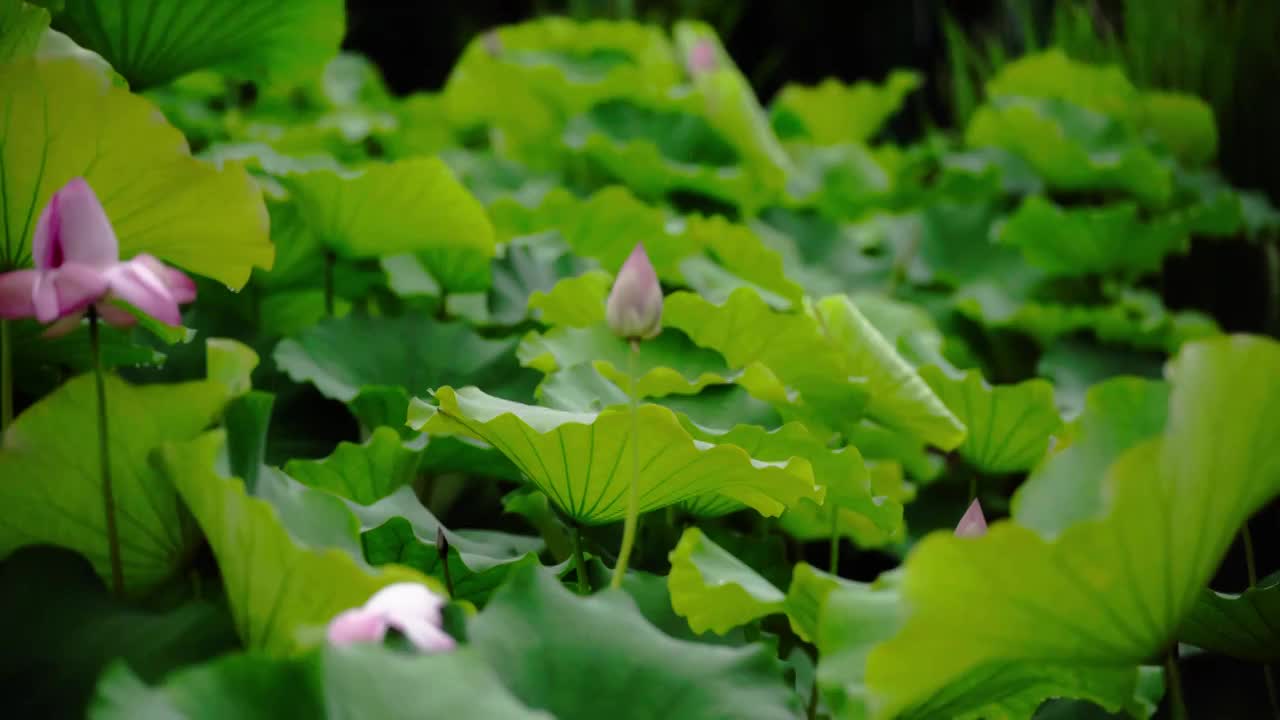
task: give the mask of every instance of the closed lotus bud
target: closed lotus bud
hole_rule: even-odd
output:
[[[954,534],[959,537],[974,537],[985,535],[987,530],[987,523],[979,502],[976,498],[970,505],[955,528]]]
[[[660,332],[663,301],[662,291],[658,279],[642,245],[637,244],[618,274],[606,304],[606,315],[609,326],[617,335],[630,340],[642,340],[654,337]]]

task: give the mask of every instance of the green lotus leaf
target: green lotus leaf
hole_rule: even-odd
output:
[[[1144,92],[1140,100],[1136,120],[1142,129],[1156,136],[1176,157],[1193,166],[1205,165],[1212,161],[1217,154],[1218,142],[1218,131],[1213,108],[1203,100],[1193,95],[1170,92],[1151,91]]]
[[[175,4],[157,0],[122,0],[108,3],[97,0],[65,0],[54,24],[81,45],[102,54],[136,88],[160,85],[191,71],[211,67],[242,79],[287,81],[317,70],[336,53],[345,31],[344,5],[336,0],[247,0],[208,0]],[[216,17],[219,32],[210,33],[205,23]]]
[[[186,443],[169,443],[161,453],[164,470],[209,543],[219,567],[238,634],[245,647],[278,655],[291,654],[315,641],[306,634],[318,631],[338,612],[362,605],[377,589],[396,582],[423,582],[442,592],[441,584],[407,568],[392,565],[373,572],[363,563],[357,538],[358,525],[338,497],[300,485],[277,473],[265,473],[259,478],[258,497],[249,494],[240,478],[224,476],[218,469],[225,442],[223,433],[215,430]]]
[[[803,139],[819,145],[835,145],[843,143],[863,143],[871,140],[889,118],[898,112],[908,95],[920,87],[923,79],[918,72],[896,69],[879,85],[867,82],[846,85],[830,77],[817,86],[785,85],[771,105],[772,126],[782,140]]]
[[[371,504],[412,481],[416,475],[423,452],[406,446],[395,429],[388,427],[377,427],[363,444],[340,442],[331,455],[319,460],[290,460],[284,467],[285,473],[305,485],[333,492],[365,505]]]
[[[261,718],[287,716],[302,717],[375,717],[397,720],[420,717],[425,707],[447,716],[483,718],[487,720],[549,720],[547,714],[530,710],[514,699],[478,654],[464,647],[449,653],[426,655],[404,653],[387,647],[357,646],[342,648],[329,647],[297,658],[278,658],[262,653],[232,654],[205,665],[185,669],[166,677],[160,685],[147,686],[123,664],[114,665],[101,677],[90,716],[95,720],[122,720],[142,716],[171,718],[175,720],[213,720],[226,717]]]
[[[1030,470],[1049,450],[1051,437],[1063,423],[1056,408],[1053,387],[1046,380],[1034,379],[1011,385],[989,385],[978,370],[970,370],[962,374],[954,373],[936,365],[920,367],[919,373],[943,402],[968,429],[964,442],[956,449],[963,459],[982,473],[1001,474]]]
[[[726,366],[722,357],[714,351],[699,347],[677,330],[668,330],[651,340],[641,343],[634,359],[637,397],[659,397],[671,394],[696,394],[706,386],[731,382],[735,374]],[[607,326],[600,324],[588,328],[556,327],[544,333],[530,332],[517,349],[517,355],[523,365],[551,374],[558,370],[586,363],[592,364],[600,374],[629,396],[632,382],[628,373],[632,351],[627,341],[613,333]]]
[[[577,276],[593,268],[596,263],[572,254],[563,240],[553,235],[516,238],[503,247],[501,255],[491,264],[492,288],[489,298],[490,322],[504,326],[518,325],[529,317],[532,297],[553,290],[560,280]]]
[[[92,373],[75,377],[25,410],[5,431],[0,447],[0,496],[14,514],[0,529],[0,557],[27,545],[46,544],[72,549],[88,558],[103,579],[110,576],[98,447],[97,389]],[[217,419],[245,378],[212,377],[208,380],[164,385],[134,386],[110,374],[104,377],[111,471],[125,589],[132,594],[144,593],[171,577],[187,560],[199,537],[184,516],[172,487],[148,461],[153,451],[165,442],[190,440]],[[219,356],[228,350],[216,344],[208,347],[210,369],[224,365]]]
[[[1280,588],[1280,573],[1274,573],[1239,594],[1228,594],[1205,589],[1188,615],[1178,635],[1179,641],[1191,644],[1210,651],[1263,663],[1274,663],[1280,660]]]
[[[704,536],[698,528],[692,527],[684,531],[677,546],[670,553],[671,570],[667,581],[675,613],[687,618],[692,632],[700,634],[709,631],[722,635],[732,629],[768,615],[785,611],[786,596],[749,566]]]
[[[803,639],[816,643],[818,638],[820,614],[831,592],[841,587],[855,587],[859,584],[816,569],[802,561],[794,566],[791,582],[785,601],[789,620],[794,631]]]
[[[411,488],[403,487],[386,497],[370,504],[348,503],[349,510],[360,520],[364,557],[374,565],[397,564],[412,568],[442,581],[446,578],[437,545],[437,533],[443,533],[450,546],[448,578],[452,581],[454,597],[480,603],[505,579],[513,564],[538,553],[545,546],[541,539],[492,531],[447,529],[420,502]]]
[[[1191,239],[1181,224],[1164,217],[1145,222],[1139,219],[1137,206],[1132,203],[1122,203],[1098,208],[1062,209],[1040,196],[1032,196],[1007,220],[999,234],[1000,241],[1020,248],[1027,261],[1053,275],[1069,276],[1113,272],[1138,274],[1160,270],[1165,255],[1188,252]]]
[[[248,280],[252,267],[270,268],[275,254],[268,238],[268,220],[258,187],[242,168],[229,166],[219,170],[191,158],[181,134],[165,122],[150,102],[111,85],[102,73],[71,58],[36,62],[28,59],[0,66],[0,111],[7,119],[7,134],[24,141],[5,144],[0,153],[7,180],[0,194],[6,220],[0,264],[18,268],[31,263],[30,243],[39,214],[54,193],[73,177],[84,177],[94,189],[117,233],[122,258],[145,252],[238,289]]]
[[[323,395],[345,402],[353,401],[365,387],[390,386],[404,388],[410,395],[422,395],[436,387],[453,383],[476,383],[520,398],[528,395],[536,381],[536,373],[520,370],[514,354],[516,338],[490,340],[480,336],[466,324],[442,322],[421,314],[410,314],[397,317],[369,317],[352,315],[323,322],[310,328],[297,337],[280,341],[274,352],[275,362],[296,382],[314,384]]]
[[[1137,667],[1164,649],[1180,628],[1229,545],[1238,525],[1280,491],[1280,467],[1270,452],[1280,415],[1280,389],[1267,380],[1280,370],[1280,343],[1255,337],[1233,336],[1188,344],[1170,365],[1171,390],[1164,433],[1123,451],[1102,476],[1078,479],[1099,486],[1108,506],[1103,517],[1074,522],[1051,543],[1018,523],[995,523],[982,538],[929,535],[918,544],[904,566],[901,587],[906,619],[887,642],[867,635],[871,619],[833,593],[822,616],[820,636],[832,625],[819,672],[823,687],[838,700],[849,702],[849,716],[928,717],[972,714],[1026,716],[1048,696],[1086,698],[1116,712],[1132,700],[1138,678]],[[865,657],[865,674],[847,662],[849,655]]]
[[[1043,351],[1037,364],[1036,374],[1052,381],[1059,407],[1063,410],[1065,417],[1076,418],[1084,409],[1088,390],[1094,385],[1119,376],[1132,376],[1153,379],[1160,378],[1164,357],[1159,353],[1144,353],[1104,346],[1082,339],[1061,339]]]
[[[546,325],[584,328],[604,322],[606,301],[613,282],[613,276],[605,271],[591,270],[575,277],[562,279],[546,292],[536,291],[530,294],[528,304],[529,313]]]
[[[68,376],[92,370],[92,357],[88,324],[84,325],[65,335],[55,338],[44,337],[45,327],[31,320],[11,320],[9,331],[13,345],[14,387],[21,393],[39,397],[51,392]],[[145,339],[141,331],[108,327],[99,327],[101,360],[104,368],[158,366],[164,363],[166,355]]]
[[[623,187],[606,187],[585,200],[560,189],[548,193],[534,209],[512,200],[498,200],[489,209],[501,237],[516,237],[555,230],[562,236],[572,251],[580,256],[594,258],[607,270],[616,272],[636,245],[643,244],[659,278],[673,284],[691,284],[684,271],[691,260],[705,260],[735,277],[737,283],[755,286],[778,297],[781,304],[799,303],[803,290],[786,277],[780,258],[750,229],[715,217],[706,218],[695,215],[679,218],[670,217],[666,211],[642,202]]]
[[[777,398],[799,417],[837,427],[856,420],[858,409],[867,403],[867,391],[854,377],[844,353],[826,338],[816,319],[808,314],[776,312],[756,293],[747,288],[733,292],[725,303],[715,304],[693,293],[677,292],[667,297],[664,307],[664,326],[680,330],[698,345],[718,351],[733,369],[754,368],[761,379],[771,375],[776,379],[772,386],[793,389],[799,396]]]
[[[1057,301],[1043,301],[1012,294],[1007,289],[988,283],[966,286],[955,299],[955,307],[959,312],[989,328],[1015,330],[1028,334],[1044,346],[1050,346],[1064,336],[1086,331],[1102,342],[1125,345],[1136,349],[1174,352],[1186,342],[1211,337],[1221,333],[1213,318],[1195,311],[1171,311],[1165,307],[1157,294],[1144,289],[1123,289],[1115,297],[1099,304],[1068,304]]]
[[[149,681],[158,679],[171,670],[236,649],[237,639],[228,614],[212,600],[196,600],[168,609],[142,609],[112,595],[86,560],[71,551],[39,546],[18,551],[0,567],[0,629],[11,639],[0,654],[0,674],[9,684],[21,681],[23,692],[13,700],[11,712],[26,717],[84,717],[97,677],[113,660],[124,659]]]
[[[571,412],[531,406],[495,398],[471,386],[458,391],[445,386],[435,391],[435,406],[416,398],[410,409],[409,426],[429,432],[469,436],[490,443],[510,459],[568,515],[585,524],[596,525],[623,518],[630,484],[631,414],[625,409],[607,409],[599,413]],[[775,516],[803,497],[820,497],[810,462],[798,456],[785,462],[756,461],[740,448],[697,441],[689,435],[673,412],[658,405],[642,405],[638,412],[640,474],[637,480],[640,512],[655,510],[710,491],[727,494],[766,515]]]
[[[486,289],[490,283],[488,262],[495,254],[494,230],[482,205],[459,183],[449,168],[440,159],[419,157],[382,164],[374,164],[355,174],[319,170],[281,177],[299,213],[324,246],[347,258],[372,258],[403,253],[415,253],[445,289],[451,292],[472,292]]]
[[[830,296],[816,303],[816,313],[824,331],[832,344],[843,351],[847,368],[852,376],[867,378],[870,397],[866,407],[866,414],[888,426],[908,432],[944,450],[956,449],[966,437],[965,427],[934,393],[920,376],[897,352],[862,314],[847,296]]]
[[[1007,149],[1028,162],[1052,189],[1075,192],[1098,191],[1121,191],[1131,194],[1146,206],[1163,206],[1171,199],[1172,189],[1171,170],[1151,151],[1138,142],[1134,133],[1121,122],[1054,98],[1044,99],[1011,96],[993,99],[992,104],[980,107],[971,118],[965,134],[966,144],[972,147],[994,146]]]
[[[1168,410],[1169,386],[1163,382],[1133,378],[1118,378],[1093,386],[1085,396],[1084,413],[1063,433],[1071,438],[1069,444],[1057,450],[1032,472],[1013,497],[1012,514],[1019,524],[1036,530],[1049,539],[1056,536],[1076,522],[1094,518],[1106,509],[1102,486],[1088,479],[1103,477],[1109,466],[1128,449],[1160,434],[1165,428]]]
[[[18,58],[28,57],[34,54],[49,26],[50,14],[45,8],[27,3],[22,0],[3,0],[0,4],[0,63],[6,63]]]
[[[782,679],[782,667],[768,647],[759,644],[736,648],[720,647],[670,638],[648,622],[624,592],[611,591],[584,598],[569,593],[555,577],[530,565],[519,566],[467,629],[471,645],[494,669],[511,694],[530,707],[543,710],[563,720],[598,718],[602,712],[621,720],[648,718],[665,714],[675,717],[730,717],[745,720],[782,720],[796,717],[798,701]]]

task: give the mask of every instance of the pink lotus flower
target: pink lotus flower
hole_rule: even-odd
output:
[[[442,622],[441,613],[445,600],[423,585],[415,583],[397,583],[379,590],[362,607],[347,610],[334,617],[328,626],[327,635],[331,644],[342,646],[358,643],[382,642],[389,628],[393,628],[402,633],[415,647],[424,652],[439,652],[451,650],[455,647],[455,640],[440,628]]]
[[[116,235],[96,195],[86,181],[76,177],[55,193],[40,215],[32,242],[34,269],[19,270],[0,275],[0,318],[33,317],[43,323],[55,323],[46,334],[53,336],[64,334],[74,328],[91,305],[111,325],[130,326],[136,322],[135,316],[112,301],[122,301],[168,325],[182,324],[178,304],[191,302],[196,297],[195,283],[187,276],[144,253],[121,263]]]
[[[609,326],[618,335],[631,340],[651,339],[660,332],[663,301],[662,291],[654,269],[647,256],[642,245],[637,245],[620,270],[607,300],[606,315]]]
[[[955,529],[954,534],[959,537],[974,537],[985,535],[988,527],[979,500],[974,499],[960,520]]]

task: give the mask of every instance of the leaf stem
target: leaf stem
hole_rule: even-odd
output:
[[[0,319],[0,433],[11,424],[13,417],[13,382],[11,321]]]
[[[110,464],[105,382],[101,359],[100,324],[97,309],[91,306],[88,310],[91,351],[96,382],[99,450],[99,456],[102,480],[102,493],[106,526],[113,592],[119,597],[124,594],[124,584],[119,535],[116,516]]]
[[[336,254],[331,250],[326,250],[324,256],[324,267],[323,272],[324,294],[325,313],[326,317],[333,317],[335,313],[335,285],[334,276],[336,260]]]
[[[631,340],[628,356],[628,368],[631,422],[631,446],[632,466],[627,513],[624,524],[623,538],[618,558],[611,581],[611,588],[620,588],[629,560],[635,540],[639,514],[638,501],[639,448],[638,441],[638,398],[636,372],[636,362],[639,350],[639,340]]]
[[[1189,720],[1185,703],[1178,664],[1177,647],[1176,642],[1166,655],[1165,666],[1165,681],[1169,692],[1170,712],[1173,720]]]
[[[1251,533],[1247,518],[1242,525],[1240,532],[1243,542],[1249,586],[1252,587],[1257,585],[1258,581],[1254,548]]]
[[[582,547],[580,528],[575,524],[570,526],[569,530],[577,579],[579,595],[588,595],[592,592]]]
[[[838,508],[832,508],[832,517],[830,543],[829,572],[833,575],[838,575],[840,543],[841,539],[838,529],[839,512]]]

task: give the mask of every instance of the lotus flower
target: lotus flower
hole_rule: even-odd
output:
[[[606,304],[606,315],[609,326],[618,335],[631,340],[640,340],[652,338],[660,332],[663,301],[662,291],[654,270],[642,245],[638,244],[623,265],[616,279]]]
[[[985,534],[987,530],[987,523],[979,501],[975,498],[960,520],[955,529],[954,534],[959,537],[977,537]]]
[[[20,270],[0,275],[0,318],[33,317],[43,323],[55,323],[46,334],[53,336],[64,334],[74,328],[91,305],[107,323],[123,327],[136,323],[136,317],[112,301],[122,301],[170,326],[182,323],[178,305],[195,300],[196,286],[184,273],[168,267],[150,255],[143,254],[121,263],[116,235],[96,195],[86,181],[76,177],[55,193],[38,219],[32,243],[34,269]]]
[[[400,632],[420,651],[431,653],[452,650],[455,646],[455,640],[441,629],[441,609],[445,603],[444,599],[423,585],[415,583],[397,583],[379,590],[362,607],[346,610],[334,617],[328,626],[327,635],[330,643],[341,646],[357,643],[381,642],[389,629],[393,628]]]

